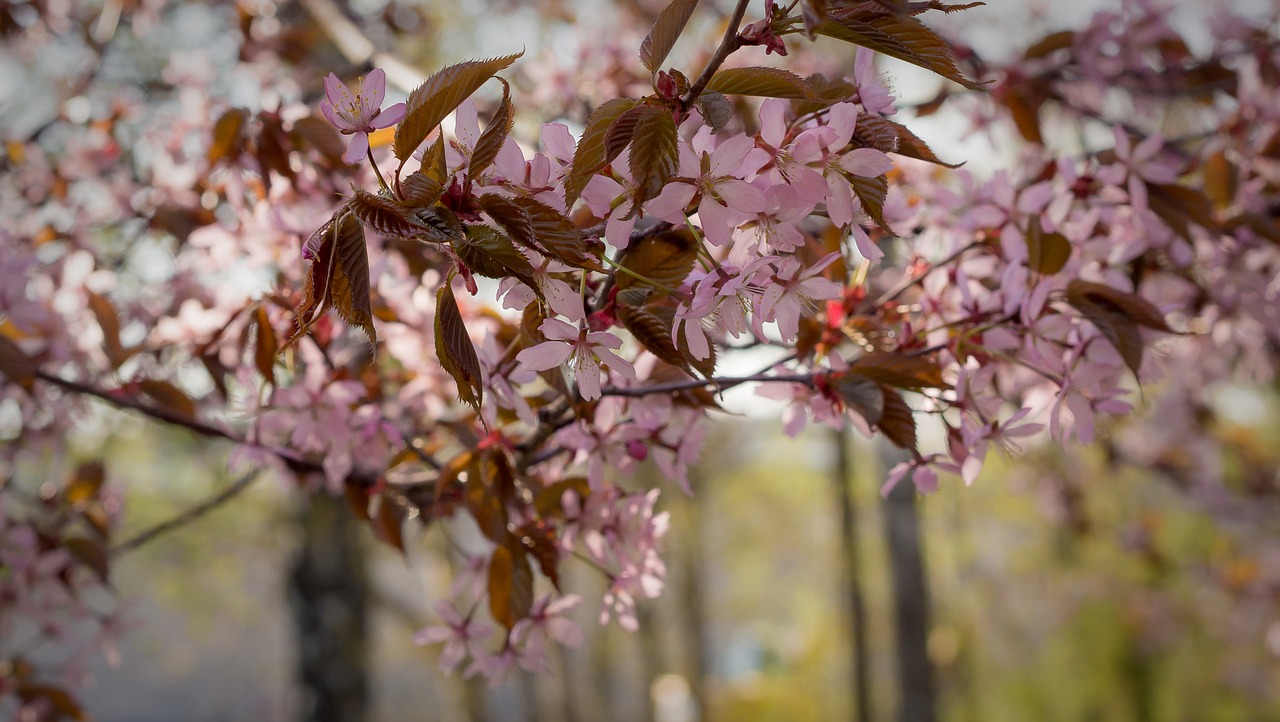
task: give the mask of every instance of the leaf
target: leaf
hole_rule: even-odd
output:
[[[658,110],[657,106],[639,105],[621,114],[608,128],[604,142],[605,152],[602,165],[614,162],[633,140],[636,126],[642,118]]]
[[[888,185],[887,176],[883,175],[870,178],[849,174],[845,174],[862,208],[878,226],[886,232],[892,235],[893,231],[888,225],[883,214],[883,208],[887,197]]]
[[[1002,101],[1008,110],[1020,135],[1031,144],[1044,145],[1043,134],[1041,130],[1039,113],[1047,97],[1041,88],[1034,86],[1029,82],[1013,83],[1007,88]]]
[[[629,168],[637,187],[632,213],[638,212],[641,204],[656,197],[678,169],[678,132],[671,112],[667,108],[654,107],[651,112],[646,114],[637,121],[629,155]]]
[[[457,386],[460,399],[469,404],[478,412],[483,398],[483,388],[480,364],[472,342],[467,332],[449,281],[446,279],[437,292],[437,305],[434,328],[436,353],[442,367],[454,380]]]
[[[1219,150],[1204,160],[1202,167],[1203,180],[1206,195],[1218,209],[1226,208],[1234,202],[1238,185],[1238,170],[1227,158],[1223,151]]]
[[[1042,229],[1039,217],[1032,215],[1029,221],[1025,238],[1028,250],[1028,267],[1041,274],[1052,275],[1062,270],[1070,258],[1072,250],[1069,240],[1059,232],[1045,233]]]
[[[882,351],[871,351],[864,354],[850,365],[849,371],[887,385],[904,389],[917,390],[925,388],[948,389],[950,385],[943,381],[940,367],[935,359],[927,356],[918,356]]]
[[[1074,41],[1075,35],[1074,31],[1058,31],[1047,35],[1029,47],[1024,53],[1024,58],[1029,60],[1041,58],[1059,50],[1069,48]]]
[[[816,33],[861,46],[931,71],[972,90],[982,90],[983,84],[969,80],[962,75],[954,62],[950,48],[943,39],[916,19],[907,14],[883,14],[864,5],[840,8],[830,11],[829,19],[817,25]]]
[[[441,121],[452,112],[492,76],[511,65],[513,61],[523,55],[523,51],[516,54],[475,61],[468,61],[443,68],[425,81],[408,96],[406,114],[397,127],[394,145],[394,154],[403,164]]]
[[[514,124],[514,112],[510,97],[510,86],[506,81],[499,78],[503,88],[503,96],[500,104],[478,139],[468,163],[467,177],[474,180],[490,166],[505,142]]]
[[[94,460],[79,465],[67,481],[63,493],[63,498],[68,505],[75,506],[84,504],[96,499],[105,481],[105,466],[101,460]]]
[[[652,73],[659,69],[681,34],[697,5],[699,0],[674,0],[662,10],[642,44],[640,50],[640,58],[645,67]]]
[[[422,171],[418,171],[408,176],[401,181],[400,188],[404,202],[411,207],[424,208],[431,206],[443,195],[444,187],[439,181]]]
[[[464,498],[466,505],[484,536],[495,543],[502,544],[510,538],[507,511],[505,506],[497,496],[485,487],[480,478],[479,459],[472,457],[468,473],[468,480],[464,488]]]
[[[488,590],[491,616],[496,621],[511,630],[519,620],[528,616],[533,600],[533,572],[523,547],[504,544],[495,548],[489,567]]]
[[[858,413],[872,427],[880,423],[885,411],[885,395],[882,385],[870,378],[852,372],[848,372],[830,379],[830,387],[845,405]]]
[[[275,384],[274,362],[279,349],[279,343],[274,329],[270,321],[266,307],[259,305],[255,312],[256,333],[255,348],[255,365],[264,378]]]
[[[715,132],[722,132],[733,119],[735,110],[733,104],[723,93],[715,92],[704,92],[695,100],[695,105]]]
[[[362,223],[345,205],[311,237],[307,244],[312,253],[312,262],[304,282],[303,299],[296,313],[297,331],[281,348],[287,348],[298,341],[331,308],[336,308],[343,319],[365,332],[371,342],[376,342],[376,334],[372,322],[368,261]]]
[[[376,499],[376,509],[370,519],[376,536],[382,541],[403,554],[405,550],[403,535],[403,524],[406,517],[406,510],[399,504],[385,494],[381,494]]]
[[[605,103],[594,110],[588,119],[583,134],[576,147],[570,170],[565,180],[565,195],[566,207],[571,208],[587,184],[591,176],[606,165],[605,140],[609,130],[617,119],[624,113],[635,107],[638,101],[627,98],[616,98]]]
[[[1102,284],[1076,279],[1067,284],[1067,301],[1091,322],[1112,343],[1130,370],[1137,376],[1141,364],[1144,342],[1139,331],[1140,326],[1173,333],[1157,309],[1147,301],[1139,296],[1121,291]]]
[[[0,371],[9,381],[22,387],[30,393],[33,389],[38,366],[34,360],[27,356],[15,342],[6,336],[0,334]]]
[[[465,228],[452,210],[442,206],[432,206],[416,210],[415,217],[422,225],[418,239],[422,241],[442,243],[449,243],[465,237]]]
[[[189,419],[195,418],[196,413],[196,405],[186,394],[171,383],[164,380],[144,379],[137,383],[142,393],[151,399],[163,409],[177,416]]]
[[[770,67],[743,67],[723,69],[716,73],[707,85],[706,90],[732,95],[742,95],[800,100],[814,100],[818,98],[813,90],[803,78],[789,71]]]
[[[369,523],[373,526],[373,521],[369,511],[370,503],[370,497],[368,489],[357,484],[343,484],[344,495],[349,507],[359,520]]]
[[[821,23],[827,19],[827,0],[802,0],[801,4],[802,16],[805,28],[806,35],[812,40],[816,29]]]
[[[388,198],[355,187],[353,195],[349,200],[348,207],[365,226],[385,237],[413,238],[422,230],[414,218],[397,204]]]
[[[882,384],[881,389],[883,396],[883,412],[876,426],[890,441],[901,448],[916,452],[917,436],[914,414],[901,395],[893,389]]]
[[[104,350],[113,367],[118,370],[123,363],[136,352],[136,349],[126,351],[119,338],[120,325],[117,313],[109,300],[105,297],[93,292],[88,292],[88,298],[89,306],[98,322],[104,337]]]
[[[1174,184],[1147,184],[1150,208],[1155,213],[1181,237],[1194,244],[1194,240],[1190,233],[1190,226],[1194,224],[1210,231],[1218,229],[1219,225],[1215,219],[1212,201],[1203,193],[1187,187]]]
[[[515,535],[527,552],[537,561],[541,572],[559,591],[560,587],[558,568],[562,552],[556,536],[555,527],[541,519],[525,523],[515,531]]]
[[[207,152],[206,158],[210,165],[239,153],[243,140],[243,133],[246,122],[249,116],[249,112],[241,108],[233,108],[222,114],[215,123],[212,136],[212,142]]]
[[[587,247],[579,232],[569,219],[555,209],[534,199],[520,196],[507,198],[493,194],[484,194],[478,200],[480,205],[510,236],[516,242],[574,267],[597,270],[601,268],[599,260],[588,253]]]
[[[678,288],[693,270],[697,257],[697,244],[687,229],[668,231],[648,237],[629,246],[619,257],[617,262],[626,269],[653,282],[649,283],[623,271],[615,275],[615,285],[621,290],[640,285],[662,290],[666,288]]]
[[[927,144],[906,127],[876,114],[860,113],[857,119],[853,138],[866,147],[872,148],[888,153],[894,153],[941,165],[950,168],[958,168],[962,164],[949,164],[942,161],[934,154]]]
[[[309,146],[318,152],[333,165],[338,165],[345,153],[344,144],[338,131],[324,119],[316,116],[308,116],[296,120],[293,124],[291,132],[295,146]]]
[[[649,301],[650,292],[643,288],[632,288],[621,291],[616,297],[618,319],[643,347],[663,361],[691,374],[695,366],[691,357],[675,343],[673,337],[674,307],[669,304],[663,305]],[[701,371],[704,363],[700,362],[697,368]],[[709,361],[714,367],[714,354]],[[709,377],[711,372],[703,372]]]
[[[19,698],[28,703],[36,699],[44,699],[59,714],[81,722],[87,722],[89,718],[73,697],[63,689],[48,685],[19,683],[14,690]]]
[[[487,225],[474,224],[466,226],[466,236],[453,244],[459,257],[470,269],[483,276],[498,279],[509,277],[517,278],[530,288],[541,298],[542,293],[536,282],[533,268],[530,262],[514,245],[510,239],[498,230]]]
[[[571,491],[576,493],[580,499],[584,499],[589,495],[590,491],[588,480],[584,477],[569,477],[548,485],[537,493],[534,498],[534,508],[540,517],[551,517],[562,511],[562,503],[564,492]]]
[[[86,537],[73,537],[62,540],[63,547],[78,561],[94,573],[98,580],[104,584],[108,584],[110,567],[108,555],[102,543],[90,539]]]

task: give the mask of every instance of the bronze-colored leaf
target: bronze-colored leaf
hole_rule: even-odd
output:
[[[830,379],[830,387],[845,405],[859,414],[871,427],[879,424],[885,410],[885,394],[882,385],[870,378],[854,373],[845,373]]]
[[[1062,234],[1057,232],[1049,233],[1044,232],[1041,226],[1039,217],[1033,215],[1028,222],[1028,227],[1025,237],[1028,253],[1028,267],[1041,274],[1052,275],[1062,270],[1070,258],[1072,250],[1069,240]]]
[[[138,382],[139,388],[143,394],[147,396],[164,410],[176,416],[191,419],[196,416],[196,407],[194,402],[182,391],[170,382],[152,379],[145,379]]]
[[[108,554],[102,542],[93,540],[87,537],[72,537],[63,540],[63,547],[78,561],[91,571],[104,585],[109,583],[110,564]]]
[[[275,384],[274,363],[279,350],[279,344],[275,330],[271,324],[266,307],[259,305],[255,312],[254,319],[256,326],[255,355],[255,364],[258,371],[271,383]]]
[[[523,547],[516,544],[503,544],[496,548],[490,561],[488,587],[491,617],[508,629],[513,628],[518,621],[528,616],[533,600],[533,572]]]
[[[357,484],[343,484],[344,495],[349,507],[359,520],[372,524],[374,523],[370,514],[370,504],[371,498],[368,489]]]
[[[125,350],[120,340],[120,323],[115,309],[108,298],[89,291],[88,296],[89,306],[99,324],[104,336],[104,350],[114,369],[118,369],[137,349]]]
[[[430,206],[440,199],[445,189],[439,181],[422,171],[418,171],[404,178],[400,185],[403,200],[407,205],[417,208],[425,208]]]
[[[1218,150],[1203,161],[1202,172],[1206,195],[1218,209],[1226,208],[1234,202],[1238,184],[1238,169],[1226,157],[1225,152]]]
[[[866,177],[848,174],[846,176],[862,208],[877,225],[887,233],[892,235],[893,231],[886,222],[883,213],[884,204],[887,198],[888,186],[887,176]]]
[[[374,194],[356,187],[347,205],[364,225],[384,237],[412,238],[423,230],[411,213],[389,198]]]
[[[27,356],[15,342],[6,336],[0,334],[0,371],[9,381],[22,387],[29,392],[33,389],[38,366],[34,360]]]
[[[478,139],[469,160],[467,172],[467,177],[473,180],[480,176],[492,163],[506,140],[514,124],[514,111],[510,98],[510,86],[505,80],[498,78],[504,88],[501,102]]]
[[[509,522],[506,507],[492,490],[488,489],[482,481],[478,457],[473,457],[468,468],[468,480],[464,487],[464,501],[483,535],[495,543],[501,544],[509,539],[510,533],[508,528]]]
[[[1191,225],[1196,225],[1213,232],[1220,227],[1215,217],[1213,202],[1203,193],[1197,190],[1175,184],[1147,184],[1150,209],[1163,221],[1180,236],[1190,242],[1194,242],[1191,232]]]
[[[917,19],[907,14],[884,13],[868,7],[867,2],[860,5],[833,9],[828,14],[829,19],[818,24],[815,29],[817,33],[861,46],[931,71],[973,90],[982,89],[984,85],[965,78],[955,64],[951,50],[944,40]]]
[[[371,342],[376,342],[376,335],[372,322],[368,260],[362,224],[355,214],[345,205],[308,240],[306,253],[311,259],[311,264],[304,282],[303,299],[296,313],[297,330],[282,348],[287,348],[298,341],[330,308],[335,308],[344,320],[365,332]]]
[[[534,497],[534,508],[540,517],[553,517],[562,511],[563,496],[565,492],[572,492],[577,494],[580,498],[585,499],[590,492],[588,480],[584,477],[569,477],[551,484],[540,490]]]
[[[618,263],[632,273],[620,272],[615,276],[615,284],[621,291],[641,284],[661,291],[666,288],[678,288],[693,270],[697,257],[697,245],[688,229],[677,229],[654,235],[632,244],[619,256]],[[636,277],[643,277],[653,283],[648,283]]]
[[[1067,284],[1067,300],[1074,305],[1079,299],[1111,307],[1138,325],[1152,329],[1169,333],[1176,333],[1167,323],[1163,315],[1153,304],[1137,294],[1125,292],[1104,284],[1075,279]]]
[[[861,113],[858,117],[854,133],[854,139],[866,147],[874,148],[887,153],[894,153],[941,165],[950,168],[959,168],[961,164],[949,164],[942,161],[936,156],[926,143],[905,126],[875,114]]]
[[[14,690],[19,698],[26,704],[42,698],[50,707],[60,715],[81,722],[88,722],[89,718],[72,695],[60,688],[48,685],[19,682]]]
[[[1067,301],[1091,322],[1114,346],[1129,369],[1136,375],[1140,369],[1144,343],[1138,327],[1143,326],[1166,332],[1172,332],[1157,309],[1143,298],[1102,284],[1075,279],[1067,285]]]
[[[636,127],[640,120],[650,114],[661,111],[657,106],[645,105],[638,105],[623,113],[611,124],[607,131],[604,141],[604,164],[611,163],[620,155],[633,140]]]
[[[338,131],[325,119],[315,116],[308,116],[299,119],[293,123],[291,135],[297,147],[309,146],[318,152],[330,163],[335,166],[339,165],[345,152],[344,144]]]
[[[917,434],[914,414],[903,398],[901,394],[893,389],[882,384],[881,389],[883,393],[883,412],[876,426],[892,443],[902,448],[915,452],[917,443]]]
[[[403,524],[407,515],[405,509],[393,499],[385,494],[376,497],[375,504],[376,508],[370,519],[377,538],[404,555],[405,551],[403,535]]]
[[[654,107],[652,112],[646,114],[637,121],[631,144],[629,167],[636,186],[636,196],[632,212],[637,212],[642,204],[656,197],[678,169],[678,132],[671,112],[667,108]]]
[[[605,103],[593,111],[586,124],[583,134],[576,147],[574,157],[565,184],[566,206],[571,208],[587,184],[591,176],[607,164],[605,142],[609,130],[621,115],[635,107],[638,101],[627,98],[616,98]]]
[[[558,567],[563,552],[557,538],[555,527],[541,519],[528,522],[515,530],[514,534],[527,552],[537,561],[541,572],[559,591],[560,587]]]
[[[491,77],[508,66],[522,55],[524,51],[516,54],[475,61],[468,61],[443,68],[425,81],[408,96],[406,115],[397,127],[394,144],[394,154],[402,163],[408,159],[434,128]]]
[[[435,347],[438,359],[444,369],[454,380],[457,386],[460,399],[469,404],[478,412],[483,398],[483,388],[481,368],[473,343],[468,334],[450,284],[447,279],[437,292],[437,305],[435,321]]]
[[[1071,47],[1075,37],[1074,31],[1059,31],[1048,34],[1033,44],[1024,52],[1024,59],[1035,59],[1042,58],[1054,52]]]
[[[943,381],[940,367],[934,358],[928,356],[910,355],[877,350],[865,353],[850,365],[849,371],[884,384],[903,389],[917,390],[925,388],[951,388]]]
[[[481,224],[467,225],[465,237],[454,243],[455,250],[461,260],[472,270],[482,276],[498,279],[510,277],[515,277],[528,286],[541,298],[542,293],[536,282],[533,268],[530,262],[515,246],[510,239],[500,231],[490,226]]]
[[[241,151],[244,128],[250,112],[241,108],[233,108],[222,114],[214,124],[212,142],[207,153],[207,160],[211,165],[225,158],[233,157]]]
[[[652,73],[659,69],[681,34],[697,5],[699,0],[673,0],[661,12],[642,44],[640,50],[640,58],[645,67]]]
[[[66,503],[71,506],[83,505],[96,499],[105,481],[105,466],[99,458],[79,465],[67,480],[63,492],[63,497]]]
[[[597,270],[601,268],[600,261],[588,252],[586,244],[578,230],[571,221],[557,210],[535,199],[521,196],[506,198],[492,194],[481,195],[480,206],[509,234],[513,241],[574,267]]]
[[[814,100],[819,99],[805,79],[789,71],[770,67],[742,67],[723,69],[716,73],[707,85],[706,90],[731,95],[741,95],[800,100]]]

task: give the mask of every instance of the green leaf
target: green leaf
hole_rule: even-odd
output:
[[[408,96],[406,114],[397,127],[394,144],[394,154],[402,163],[408,159],[434,128],[491,77],[509,66],[522,55],[524,51],[516,54],[476,61],[468,61],[444,68],[430,77]]]
[[[864,47],[931,71],[973,90],[980,90],[984,85],[965,78],[954,63],[951,50],[944,40],[918,20],[907,14],[882,13],[864,3],[858,6],[840,8],[830,11],[828,20],[821,22],[815,29],[817,33]]]
[[[1056,274],[1064,268],[1070,257],[1072,250],[1069,240],[1061,233],[1045,233],[1041,226],[1039,217],[1034,215],[1030,218],[1025,236],[1028,252],[1028,267],[1041,274],[1050,275]]]
[[[854,133],[854,139],[866,147],[874,148],[887,153],[894,153],[941,165],[950,168],[958,168],[961,164],[949,164],[942,161],[935,155],[925,142],[904,126],[875,114],[859,113]]]
[[[640,57],[643,64],[651,73],[659,70],[662,64],[679,37],[698,4],[698,0],[674,0],[663,9],[642,44],[640,50]]]
[[[641,117],[636,124],[629,157],[629,168],[637,187],[632,213],[637,212],[642,204],[656,197],[678,169],[678,132],[671,111],[662,107],[653,107],[650,112]]]
[[[482,375],[479,360],[465,326],[449,281],[447,278],[437,292],[437,306],[434,326],[436,354],[441,365],[456,383],[460,399],[472,406],[478,413],[483,397]]]
[[[495,549],[489,565],[488,591],[491,617],[508,629],[513,628],[518,621],[528,616],[533,600],[533,572],[524,549],[516,543],[501,544]]]
[[[503,90],[502,101],[477,141],[469,161],[467,177],[473,180],[489,167],[502,147],[514,124],[514,112],[510,97],[510,85],[499,77]]]
[[[467,225],[465,237],[454,243],[454,247],[459,257],[470,269],[483,276],[498,279],[510,277],[516,277],[528,286],[541,298],[542,293],[535,280],[533,267],[528,259],[519,251],[508,237],[493,227],[481,224]]]
[[[302,302],[296,312],[297,331],[281,348],[286,348],[295,343],[331,308],[335,308],[344,320],[365,332],[371,342],[376,342],[376,334],[372,322],[368,260],[362,223],[345,203],[328,222],[315,232],[307,245],[313,249],[314,255],[304,283]]]
[[[638,101],[627,98],[617,98],[604,103],[593,111],[587,122],[582,136],[577,145],[569,173],[565,180],[566,206],[571,208],[588,182],[591,176],[607,164],[605,152],[605,139],[614,122],[624,113],[635,107]]]
[[[769,67],[741,67],[721,70],[714,75],[705,90],[732,95],[742,95],[800,100],[813,100],[817,97],[804,78],[785,70]]]

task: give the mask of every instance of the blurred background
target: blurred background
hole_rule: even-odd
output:
[[[917,499],[908,484],[882,499],[880,486],[896,452],[846,433],[811,427],[794,440],[782,436],[775,406],[744,391],[732,396],[697,469],[690,498],[647,466],[624,483],[639,489],[659,485],[673,524],[667,539],[668,592],[642,609],[639,634],[596,624],[603,584],[588,566],[566,565],[565,587],[585,597],[573,615],[587,632],[583,647],[554,656],[553,675],[513,674],[498,688],[439,674],[435,649],[414,647],[413,631],[436,621],[429,608],[449,585],[455,560],[440,529],[410,529],[403,557],[356,525],[343,502],[302,494],[289,479],[264,479],[232,504],[119,560],[114,584],[130,602],[136,627],[123,638],[120,666],[97,663],[83,702],[99,722],[168,722],[172,720],[550,721],[841,720],[1262,722],[1280,719],[1280,406],[1274,386],[1217,389],[1213,427],[1227,484],[1248,504],[1225,504],[1190,493],[1175,464],[1143,469],[1124,462],[1108,440],[1142,435],[1153,422],[1150,410],[1103,434],[1104,442],[1083,450],[1032,449],[1015,462],[993,462],[971,488],[948,479],[937,494]],[[298,74],[299,94],[314,106],[324,72],[352,77],[372,59],[349,46],[361,38],[412,67],[430,69],[463,59],[527,50],[516,79],[519,128],[530,139],[545,119],[580,124],[588,108],[561,104],[566,87],[585,97],[621,91],[637,77],[592,71],[596,88],[582,86],[577,74],[593,59],[614,57],[635,67],[634,50],[663,2],[356,0],[352,2],[245,0],[236,7],[249,35],[313,75]],[[86,456],[105,454],[111,478],[129,489],[124,537],[162,521],[226,485],[225,450],[131,417],[105,412],[77,441]],[[216,4],[172,3],[156,13],[162,30],[114,55],[105,75],[135,87],[177,62],[210,69],[210,92],[251,108],[260,103],[252,78],[228,72],[242,56],[230,15]],[[1005,0],[997,12],[963,13],[934,21],[987,56],[1000,56],[1048,30],[1080,22],[1108,2],[1022,3]],[[41,79],[0,49],[0,115],[15,134],[59,111],[57,96],[23,91]],[[1013,153],[985,136],[961,139],[956,118],[942,113],[916,122],[903,118],[946,159],[964,159],[979,173]],[[881,65],[906,104],[933,97],[938,81],[899,63]],[[681,43],[669,60],[678,67],[701,67],[696,43]],[[850,59],[821,43],[811,51],[837,67]],[[714,35],[717,19],[711,12],[690,33]],[[1209,9],[1190,2],[1189,29]],[[318,21],[335,10],[352,28]],[[54,64],[35,70],[51,77],[65,70]]]

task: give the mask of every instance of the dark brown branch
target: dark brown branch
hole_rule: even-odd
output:
[[[687,111],[698,98],[719,68],[731,54],[741,47],[741,41],[738,35],[738,31],[744,16],[749,0],[738,0],[721,42],[715,52],[682,100],[682,105]]]
[[[170,519],[153,526],[114,546],[110,551],[112,556],[119,556],[134,550],[164,534],[191,523],[234,498],[247,489],[260,476],[262,469],[258,468],[250,471],[223,490]]]
[[[723,391],[748,382],[763,382],[798,383],[813,387],[815,377],[825,372],[811,374],[800,374],[768,376],[763,374],[735,377],[720,377],[709,379],[693,379],[639,387],[606,387],[601,390],[602,396],[641,397],[649,395],[703,389]]]

